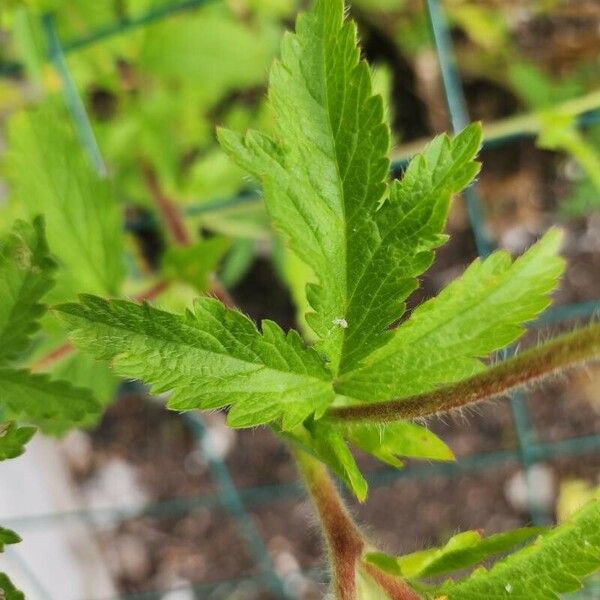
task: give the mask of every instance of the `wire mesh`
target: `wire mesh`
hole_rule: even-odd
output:
[[[281,499],[300,498],[305,493],[298,482],[237,489],[227,466],[206,440],[206,426],[200,414],[182,416],[194,436],[197,446],[203,454],[216,487],[215,492],[192,497],[176,498],[146,505],[141,515],[167,519],[199,507],[220,507],[235,519],[247,550],[258,568],[257,574],[184,588],[205,597],[217,591],[226,592],[248,581],[266,587],[279,599],[291,599],[295,596],[275,570],[265,544],[248,513],[248,508],[271,503]],[[484,471],[510,464],[519,464],[528,475],[532,467],[542,461],[559,457],[579,456],[600,452],[600,434],[549,442],[539,442],[523,393],[512,396],[511,406],[519,448],[465,456],[453,464],[428,464],[410,467],[404,470],[386,469],[366,474],[372,487],[388,486],[400,479],[426,479],[434,477],[451,477]],[[74,79],[70,73],[66,55],[130,30],[215,1],[211,0],[184,0],[158,6],[140,15],[110,23],[80,37],[62,42],[52,14],[42,15],[42,26],[47,39],[48,57],[61,80],[65,101],[81,143],[99,173],[105,176],[106,168],[89,117]],[[423,0],[428,16],[452,126],[456,132],[469,123],[467,105],[456,61],[447,18],[441,0]],[[81,510],[58,513],[30,515],[3,520],[3,525],[24,529],[79,518],[92,526],[108,515],[113,521],[140,515],[138,507],[123,506],[119,508]],[[471,227],[479,255],[486,256],[494,249],[485,231],[486,215],[474,184],[464,193]],[[551,308],[531,326],[544,326],[572,319],[587,318],[600,311],[600,300]],[[221,198],[186,208],[189,216],[233,207],[260,200],[260,189],[248,189],[231,198]],[[524,129],[484,142],[484,149],[512,143],[535,134]],[[549,520],[537,504],[530,477],[526,477],[528,488],[531,520],[535,523],[543,523]],[[120,596],[120,600],[151,600],[175,589],[161,590]],[[42,599],[55,600],[25,565],[20,565]],[[579,116],[579,125],[600,122],[600,108]],[[577,598],[597,598],[598,584],[592,581],[587,592],[580,593]],[[14,74],[20,71],[19,63],[0,65],[1,74]],[[322,582],[326,574],[317,568],[303,573]],[[393,162],[392,171],[399,172],[406,166],[408,159]]]

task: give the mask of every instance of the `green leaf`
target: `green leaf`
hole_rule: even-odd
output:
[[[4,552],[4,546],[6,545],[19,543],[22,539],[16,533],[8,529],[0,527],[0,552]]]
[[[440,587],[431,597],[448,600],[478,600],[485,598],[490,600],[510,598],[514,600],[547,600],[558,599],[560,594],[575,591],[581,587],[581,579],[595,572],[600,566],[600,500],[594,499],[574,514],[570,520],[544,535],[539,536],[536,541],[505,559],[496,563],[489,571],[479,569],[466,579],[458,582],[449,582]]]
[[[7,418],[28,422],[40,427],[43,432],[55,435],[61,435],[71,428],[84,424],[94,415],[98,414],[100,406],[88,390],[76,388],[65,382],[52,380],[45,374],[31,374],[23,370],[0,369],[0,408]]]
[[[113,295],[118,293],[123,275],[123,247],[122,220],[119,207],[114,198],[110,184],[95,173],[81,147],[62,125],[59,111],[47,108],[15,116],[10,123],[9,151],[7,157],[7,169],[13,196],[31,217],[43,212],[46,220],[46,233],[49,245],[61,268],[57,274],[57,288],[52,293],[52,299],[68,299],[80,292],[99,293]]]
[[[17,457],[24,453],[25,449],[25,444],[30,441],[36,431],[36,427],[21,427],[12,421],[7,423],[0,423],[0,461]],[[1,539],[1,530],[0,537]]]
[[[305,424],[291,431],[282,432],[282,436],[289,441],[299,445],[306,451],[328,465],[331,470],[342,480],[361,502],[365,501],[368,490],[368,484],[361,472],[340,431],[325,421],[308,420]]]
[[[474,566],[495,555],[507,552],[515,547],[541,534],[546,529],[530,527],[497,534],[484,538],[479,531],[466,531],[452,537],[444,547],[430,549],[394,558],[388,556],[382,553],[374,552],[366,555],[365,559],[375,564],[384,570],[398,576],[409,578],[433,577]]]
[[[304,345],[299,335],[293,330],[286,334],[272,321],[263,321],[261,334],[252,322],[238,311],[228,309],[215,299],[199,297],[192,310],[180,317],[151,307],[122,301],[108,301],[84,295],[80,304],[66,304],[58,309],[72,332],[72,338],[76,345],[104,360],[112,360],[115,370],[124,377],[139,378],[152,385],[155,393],[174,391],[168,405],[175,410],[212,409],[231,406],[228,421],[233,427],[248,427],[280,420],[284,429],[293,429],[310,415],[321,416],[333,399],[330,374],[317,353]]]
[[[425,428],[408,422],[399,422],[382,425],[364,423],[339,425],[321,421],[307,420],[304,425],[282,434],[290,441],[299,445],[328,465],[337,476],[348,486],[361,502],[365,500],[368,492],[368,486],[347,444],[350,443],[386,463],[398,468],[404,466],[398,457],[411,457],[434,460],[453,460],[454,456],[449,448],[436,436]]]
[[[56,264],[50,259],[45,238],[43,221],[38,217],[31,225],[21,221],[16,222],[10,234],[0,244],[0,364],[4,364],[17,356],[26,349],[30,341],[30,337],[39,327],[37,320],[43,315],[45,308],[39,301],[53,285],[52,274]]]
[[[102,407],[106,406],[114,399],[119,380],[106,362],[96,360],[89,355],[82,352],[78,351],[69,354],[52,369],[52,376],[56,379],[67,382],[77,388],[87,388],[99,402]],[[90,418],[84,425],[93,425],[101,414],[90,414]]]
[[[192,286],[200,293],[207,291],[211,287],[210,275],[215,272],[221,259],[229,248],[231,244],[230,240],[223,236],[216,236],[209,239],[200,241],[191,246],[173,246],[167,249],[162,260],[163,275],[167,278],[182,281]]]
[[[10,580],[5,574],[0,572],[0,600],[25,600],[23,593],[16,589]],[[0,527],[0,553],[4,551],[4,545],[19,543],[22,539],[16,533],[8,529]]]
[[[345,20],[343,0],[317,0],[314,10],[298,17],[296,34],[284,37],[281,59],[272,69],[269,96],[277,124],[277,142],[251,130],[244,138],[227,130],[219,133],[222,146],[243,167],[263,182],[266,206],[274,223],[300,258],[312,269],[320,284],[307,286],[308,299],[315,312],[307,317],[335,373],[349,371],[364,356],[388,340],[387,328],[404,313],[404,300],[417,286],[416,278],[432,263],[432,250],[444,241],[441,232],[446,219],[450,195],[466,185],[479,169],[472,159],[480,145],[480,128],[474,125],[452,142],[446,137],[438,138],[409,169],[403,183],[393,183],[383,206],[388,170],[389,129],[384,122],[382,97],[373,95],[369,66],[360,60],[354,23]]]
[[[157,75],[171,82],[180,80],[198,89],[199,98],[195,102],[213,103],[230,90],[238,90],[263,84],[270,63],[275,52],[280,30],[268,27],[265,21],[256,21],[250,26],[235,18],[227,7],[216,7],[211,11],[187,12],[184,17],[165,20],[148,28],[145,32],[145,40],[139,56],[139,68],[143,74]]]
[[[0,591],[2,595],[0,595],[1,600],[25,600],[24,594],[15,588],[15,587],[10,580],[4,573],[0,573]]]
[[[397,457],[408,457],[433,460],[448,461],[454,460],[454,455],[447,445],[434,434],[424,427],[410,422],[395,422],[383,424],[357,423],[336,424],[335,428],[351,443],[362,450],[373,455],[383,462],[395,467],[402,467],[403,463]]]
[[[453,282],[436,297],[415,309],[410,319],[395,330],[393,336],[386,346],[377,350],[364,360],[361,367],[339,378],[335,386],[338,393],[361,400],[378,401],[404,397],[433,390],[440,385],[446,385],[476,374],[485,368],[480,359],[516,340],[523,332],[522,324],[535,318],[550,304],[549,294],[554,290],[564,269],[564,261],[557,256],[562,237],[560,231],[552,230],[514,263],[506,251],[498,251],[483,261],[476,260],[460,278]]]

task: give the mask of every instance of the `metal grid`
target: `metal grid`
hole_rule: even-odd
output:
[[[258,567],[257,575],[185,587],[204,597],[214,593],[231,591],[244,582],[251,582],[266,587],[275,597],[288,600],[295,597],[288,584],[277,575],[265,545],[246,510],[284,499],[303,497],[304,492],[300,482],[237,489],[227,466],[206,441],[206,426],[199,412],[182,415],[206,461],[217,491],[195,497],[178,498],[146,505],[142,514],[159,518],[175,517],[197,507],[220,507],[235,520],[249,555]],[[551,442],[539,442],[523,393],[515,393],[511,399],[511,407],[519,444],[518,448],[467,456],[452,464],[432,464],[413,466],[403,470],[386,469],[366,475],[371,487],[389,486],[400,479],[428,479],[434,477],[451,478],[512,464],[520,465],[526,474],[529,494],[529,507],[532,523],[546,523],[548,518],[536,503],[536,497],[531,488],[531,468],[539,462],[553,458],[579,456],[600,452],[600,434]],[[60,77],[66,103],[81,143],[98,171],[105,174],[105,165],[83,102],[68,66],[66,55],[132,29],[146,25],[174,14],[210,3],[216,0],[183,0],[160,6],[136,17],[108,24],[86,35],[65,42],[59,38],[53,14],[42,16],[42,25],[47,38],[48,58]],[[470,122],[461,80],[458,71],[447,18],[440,0],[423,0],[429,19],[453,130],[458,131]],[[119,509],[101,509],[26,516],[4,520],[2,524],[22,529],[74,519],[93,523],[95,519],[108,515],[117,520],[124,520],[138,514],[137,508],[124,506]],[[464,194],[471,226],[479,255],[484,257],[494,249],[485,232],[485,213],[474,184]],[[577,318],[588,318],[600,311],[600,300],[548,309],[531,327],[538,327]],[[188,215],[204,213],[256,200],[261,193],[257,190],[244,192],[232,198],[219,199],[188,208]],[[39,595],[46,600],[56,600],[21,560],[23,572]],[[484,148],[511,143],[533,135],[525,130],[484,143]],[[169,589],[121,596],[112,600],[155,600],[174,589]],[[600,121],[600,108],[579,116],[580,125]],[[600,591],[592,585],[577,598],[597,598]],[[11,63],[0,69],[0,74],[12,74],[19,71],[19,65]],[[327,578],[324,572],[314,569],[303,573],[319,580]],[[406,161],[396,161],[391,168],[396,172],[405,167]]]

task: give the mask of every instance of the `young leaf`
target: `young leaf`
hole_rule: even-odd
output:
[[[470,577],[458,582],[449,582],[441,586],[431,597],[448,600],[478,600],[482,598],[493,600],[510,598],[516,600],[547,600],[558,599],[560,594],[575,591],[581,587],[581,579],[600,568],[600,500],[594,499],[572,516],[570,520],[544,535],[539,536],[535,542],[494,565],[489,571],[483,570],[475,571]]]
[[[122,219],[109,182],[98,177],[81,148],[62,126],[59,112],[46,108],[38,111],[15,116],[10,126],[10,139],[7,167],[13,195],[31,216],[44,213],[46,221],[46,233],[50,247],[62,267],[57,275],[57,287],[52,297],[67,299],[80,292],[98,293],[112,295],[118,293],[123,273]]]
[[[532,527],[528,527],[497,534],[485,538],[477,531],[466,531],[453,536],[444,547],[430,549],[394,558],[378,552],[368,553],[364,559],[373,563],[389,573],[406,578],[413,578],[433,577],[447,573],[475,566],[495,555],[504,553],[542,533],[545,529]]]
[[[0,407],[7,418],[31,423],[40,427],[43,432],[55,435],[61,435],[71,428],[82,425],[99,412],[100,406],[88,390],[76,388],[65,382],[52,380],[46,375],[29,373],[25,371],[2,368],[0,372]]]
[[[352,423],[348,424],[332,424],[323,420],[319,421],[308,420],[304,425],[286,433],[284,437],[311,453],[329,466],[346,484],[362,502],[367,496],[368,486],[348,446],[348,442],[393,467],[401,468],[403,464],[399,457],[411,457],[434,460],[453,460],[454,456],[449,448],[433,433],[418,425],[406,422],[398,422],[386,424]]]
[[[243,138],[229,131],[220,131],[220,143],[242,166],[263,182],[266,204],[272,219],[299,257],[312,269],[320,284],[307,286],[308,299],[315,312],[306,318],[317,335],[334,373],[349,371],[361,358],[387,341],[386,329],[404,312],[404,299],[416,288],[416,278],[432,263],[432,250],[442,242],[441,232],[446,219],[450,195],[468,183],[479,169],[472,159],[480,144],[480,127],[471,127],[452,143],[445,136],[435,141],[422,157],[415,160],[407,175],[406,183],[394,184],[383,205],[388,169],[389,129],[384,123],[382,98],[373,95],[369,68],[357,49],[355,24],[345,20],[343,0],[317,0],[313,11],[299,16],[295,35],[286,35],[282,44],[282,59],[272,68],[269,93],[278,128],[278,142],[252,130]]]
[[[167,249],[162,260],[162,271],[166,278],[178,280],[187,283],[201,293],[206,292],[210,287],[211,283],[209,279],[210,275],[214,273],[221,259],[227,251],[231,244],[230,240],[223,236],[216,236],[209,239],[200,241],[191,246],[173,246]]]
[[[417,308],[406,323],[397,328],[387,345],[377,350],[364,360],[361,367],[340,377],[336,383],[336,392],[359,400],[378,401],[403,397],[432,390],[440,385],[452,383],[471,376],[485,368],[480,359],[516,340],[523,332],[522,324],[533,319],[550,304],[549,295],[554,289],[564,268],[564,261],[556,256],[561,242],[561,233],[556,230],[552,230],[514,263],[507,252],[499,251],[482,261],[476,260],[460,278],[452,283],[436,297]]]
[[[359,501],[363,502],[366,498],[368,490],[368,484],[361,472],[340,431],[325,421],[308,420],[303,426],[298,427],[292,431],[283,432],[283,436],[290,441],[301,446],[306,451],[325,463],[348,487],[355,494]]]
[[[124,377],[139,378],[151,384],[157,393],[174,390],[168,405],[175,410],[212,409],[231,406],[228,421],[234,427],[247,427],[282,420],[283,429],[293,429],[310,415],[321,416],[333,399],[330,374],[317,353],[304,345],[299,335],[293,330],[286,335],[273,321],[263,321],[261,334],[252,322],[238,311],[226,309],[219,301],[209,298],[198,298],[193,310],[180,317],[148,306],[121,301],[107,301],[91,296],[82,296],[80,304],[69,304],[59,307],[60,313],[73,333],[72,338],[77,345],[103,360],[112,360],[115,370]]]
[[[447,445],[433,433],[424,427],[413,423],[400,421],[395,423],[378,424],[362,423],[336,424],[336,429],[341,432],[344,438],[363,451],[371,454],[383,462],[395,467],[402,467],[404,463],[397,457],[406,457],[444,461],[454,461],[454,455]]]
[[[36,218],[32,226],[22,221],[16,222],[10,234],[0,244],[0,365],[16,357],[27,348],[31,334],[38,328],[37,320],[44,314],[44,308],[40,301],[53,284],[52,274],[55,266],[49,255],[44,233],[44,226],[41,218]]]
[[[32,437],[36,431],[36,427],[21,427],[12,421],[7,423],[0,423],[0,461],[17,457],[24,453],[25,449],[25,445]]]

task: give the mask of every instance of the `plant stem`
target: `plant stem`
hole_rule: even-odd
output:
[[[357,573],[359,568],[368,574],[386,594],[387,600],[420,600],[420,596],[403,580],[385,573],[373,565],[361,561],[362,555],[368,544],[350,515],[332,479],[323,463],[302,450],[294,448],[294,455],[320,520],[321,528],[325,538],[333,571],[333,587],[336,600],[358,600]]]
[[[356,572],[364,547],[364,541],[356,525],[349,514],[325,466],[319,461],[302,450],[294,449],[295,457],[320,520],[322,530],[326,541],[333,570],[333,584],[336,600],[357,600],[357,591]]]
[[[192,239],[189,234],[177,205],[164,193],[157,175],[155,171],[148,164],[142,164],[142,174],[154,203],[174,244],[181,246],[190,246],[192,243]],[[214,276],[211,283],[211,293],[226,306],[233,309],[235,305],[232,297],[217,279]]]
[[[156,171],[146,164],[142,164],[142,171],[143,177],[156,208],[160,214],[167,230],[174,243],[181,246],[187,246],[191,244],[191,239],[178,209],[174,202],[166,196],[161,186]]]
[[[384,572],[374,565],[367,562],[362,562],[361,567],[386,593],[390,600],[421,600],[421,597],[401,579],[390,575]]]
[[[403,399],[330,409],[327,413],[328,418],[339,421],[360,421],[385,422],[425,417],[438,413],[467,406],[504,395],[517,388],[529,385],[563,370],[600,357],[600,324],[595,324],[559,337],[490,368],[480,374],[443,388]]]

